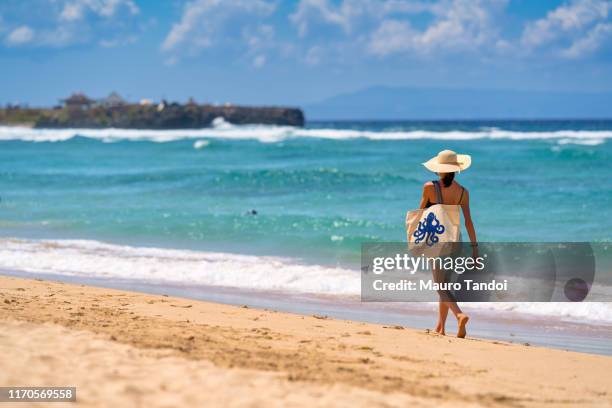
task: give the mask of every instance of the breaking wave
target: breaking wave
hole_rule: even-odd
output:
[[[62,142],[77,137],[83,137],[107,142],[128,141],[137,141],[168,142],[186,139],[220,139],[239,140],[250,139],[268,143],[278,142],[294,138],[311,138],[341,140],[348,140],[360,138],[375,140],[418,140],[422,139],[447,140],[501,139],[512,140],[555,140],[560,144],[599,145],[612,138],[612,130],[566,130],[544,131],[518,131],[495,128],[482,128],[473,131],[457,130],[436,131],[430,130],[403,130],[399,129],[377,130],[344,129],[338,128],[300,128],[288,126],[248,125],[232,125],[220,118],[216,118],[211,128],[197,129],[163,130],[129,129],[108,128],[104,129],[78,129],[74,128],[58,129],[39,129],[24,127],[0,126],[0,141],[18,140],[32,142]],[[201,141],[196,148],[204,147]]]

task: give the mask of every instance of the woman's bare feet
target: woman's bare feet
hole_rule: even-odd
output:
[[[461,313],[457,315],[458,323],[458,328],[457,337],[460,338],[465,338],[467,333],[466,328],[466,326],[469,320],[469,316],[466,315],[462,313]]]
[[[435,330],[435,333],[439,335],[445,336],[445,328],[439,324],[438,324]]]

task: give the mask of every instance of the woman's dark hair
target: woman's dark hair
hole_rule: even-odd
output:
[[[449,187],[452,183],[454,179],[455,175],[455,172],[451,172],[453,173],[446,173],[441,179],[442,183],[444,186],[445,187]]]

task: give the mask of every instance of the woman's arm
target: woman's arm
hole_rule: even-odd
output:
[[[465,220],[465,226],[472,244],[477,244],[477,239],[475,230],[471,216],[469,202],[469,193],[467,189],[464,192],[463,199],[461,205]]]
[[[424,184],[423,189],[422,196],[419,207],[420,209],[424,209],[428,203],[429,201],[429,194],[430,186],[434,185],[430,182],[428,182]]]

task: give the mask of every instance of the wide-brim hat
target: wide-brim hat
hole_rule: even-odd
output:
[[[471,166],[471,156],[460,154],[450,150],[443,150],[436,156],[422,164],[430,171],[438,173],[447,173],[464,171]]]

